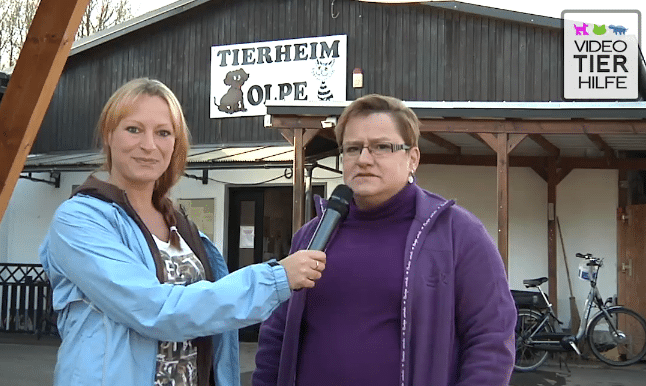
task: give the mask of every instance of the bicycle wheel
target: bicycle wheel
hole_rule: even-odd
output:
[[[590,323],[587,333],[591,350],[598,359],[610,365],[617,366],[625,366],[633,364],[643,358],[646,353],[646,320],[634,311],[623,307],[613,307],[608,310],[609,319],[604,313],[598,314]]]
[[[543,333],[550,333],[554,332],[553,328],[549,323],[545,323],[537,332],[536,329],[542,319],[542,315],[538,312],[527,309],[519,309],[517,323],[515,331],[516,341],[516,355],[514,369],[521,372],[532,371],[536,369],[544,363],[549,353],[548,351],[543,350],[532,347],[529,342],[529,336],[534,333],[540,334]]]

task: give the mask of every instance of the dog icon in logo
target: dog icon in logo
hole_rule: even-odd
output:
[[[581,26],[577,26],[575,23],[574,27],[576,32],[576,35],[589,35],[588,31],[587,33],[587,28],[589,25],[585,23],[584,22]]]
[[[627,30],[627,28],[623,26],[619,25],[617,26],[613,25],[609,25],[608,28],[610,28],[616,36],[617,35],[625,35]]]
[[[241,111],[247,111],[244,105],[244,101],[243,94],[241,89],[243,84],[248,80],[249,76],[242,68],[228,72],[223,82],[231,88],[223,95],[218,106],[216,98],[214,98],[214,103],[220,111],[230,114]]]

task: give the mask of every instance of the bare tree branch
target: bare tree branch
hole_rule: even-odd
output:
[[[40,0],[0,0],[0,69],[14,66],[18,58],[19,54],[36,11]],[[131,0],[90,0],[88,7],[81,21],[76,37],[78,39],[121,23],[133,17]]]

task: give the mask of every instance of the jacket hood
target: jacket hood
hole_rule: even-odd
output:
[[[118,187],[90,175],[85,182],[72,192],[71,197],[81,194],[93,197],[109,203],[114,203],[124,210],[135,222],[139,227],[143,234],[148,244],[156,264],[156,271],[158,279],[163,283],[164,273],[164,266],[161,260],[161,255],[152,235],[128,200],[126,192]],[[194,223],[190,221],[185,213],[175,210],[175,215],[178,231],[196,255],[202,262],[205,268],[207,280],[214,281],[214,275],[206,258],[206,252],[200,237],[199,232]]]
[[[98,179],[94,175],[90,175],[83,184],[76,188],[72,193],[70,197],[72,197],[78,194],[83,194],[100,199],[106,202],[115,203],[122,207],[132,218],[133,214],[128,209],[130,206],[125,192],[116,186]]]

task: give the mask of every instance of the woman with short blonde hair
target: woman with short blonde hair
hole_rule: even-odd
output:
[[[58,313],[57,324],[62,340],[54,376],[54,386],[98,385],[143,386],[198,386],[239,384],[238,328],[261,322],[296,289],[313,287],[325,267],[325,253],[316,251],[298,251],[282,260],[248,266],[228,275],[225,260],[213,243],[182,213],[176,209],[168,196],[169,189],[183,176],[189,145],[189,132],[179,103],[168,87],[156,80],[141,78],[126,83],[113,94],[102,111],[97,128],[106,156],[107,181],[103,181],[92,175],[57,209],[38,256],[53,288],[53,307]]]

